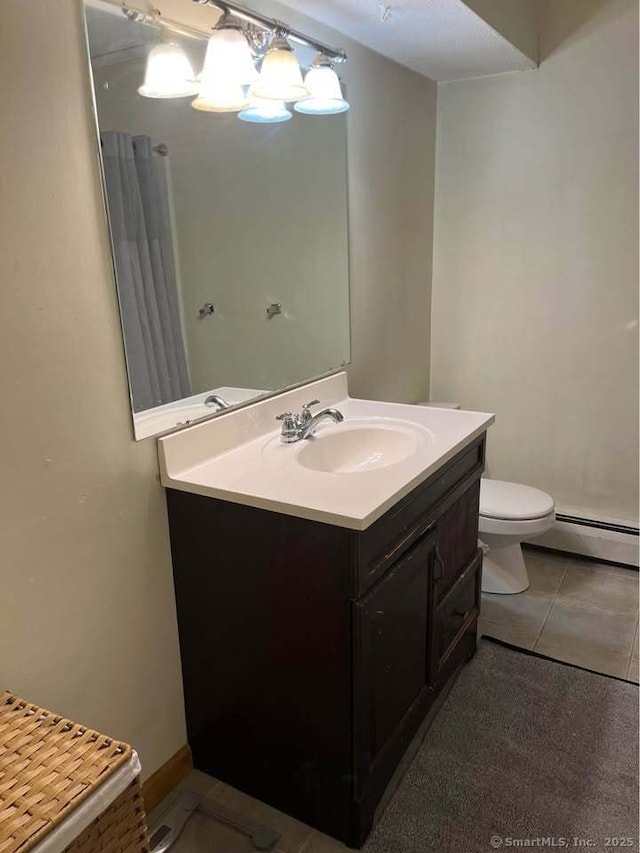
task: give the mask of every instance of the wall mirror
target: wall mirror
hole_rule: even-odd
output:
[[[203,28],[202,38],[170,32],[156,22],[125,14],[121,5],[101,0],[85,0],[84,5],[107,207],[136,438],[145,438],[220,412],[223,405],[238,405],[343,367],[350,359],[349,320],[346,115],[304,115],[284,105],[290,116],[287,121],[262,123],[240,120],[238,112],[210,112],[193,109],[191,96],[165,98],[140,95],[150,51],[160,45],[178,45],[195,70],[202,68],[209,35]],[[310,63],[315,52],[296,46],[295,54],[303,68]],[[214,25],[215,17],[204,18],[203,27]]]

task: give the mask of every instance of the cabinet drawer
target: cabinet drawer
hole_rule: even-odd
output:
[[[479,611],[481,584],[482,551],[477,549],[473,558],[468,564],[448,595],[436,606],[434,613],[432,636],[431,668],[430,673],[432,683],[439,680],[458,644],[471,625],[475,624]]]
[[[354,538],[354,555],[356,582],[356,595],[365,592],[404,551],[474,482],[478,482],[484,467],[484,454],[485,438],[483,434],[405,498],[399,502],[366,530],[356,534]],[[443,555],[444,566],[453,565],[458,554],[449,554],[446,543]],[[477,539],[477,513],[476,509],[476,535]]]

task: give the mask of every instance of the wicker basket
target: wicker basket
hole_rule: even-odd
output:
[[[132,747],[115,741],[8,693],[0,695],[0,853],[28,853],[114,772],[131,759]],[[137,778],[65,849],[70,853],[147,853],[149,848],[140,783]]]

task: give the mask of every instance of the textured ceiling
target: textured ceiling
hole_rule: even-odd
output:
[[[349,0],[280,0],[283,4],[343,33],[364,45],[434,80],[444,81],[533,68],[536,64],[459,0]],[[387,20],[382,20],[385,7],[388,11]]]

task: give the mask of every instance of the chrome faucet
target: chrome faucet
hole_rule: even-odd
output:
[[[303,405],[300,415],[287,412],[278,415],[275,419],[282,422],[281,439],[282,443],[293,443],[310,437],[320,422],[326,419],[331,419],[335,424],[344,421],[344,415],[336,408],[327,408],[312,416],[310,407],[319,403],[317,399]]]
[[[204,402],[204,406],[210,407],[217,406],[218,409],[225,409],[231,407],[230,403],[220,396],[215,394],[207,396]]]

